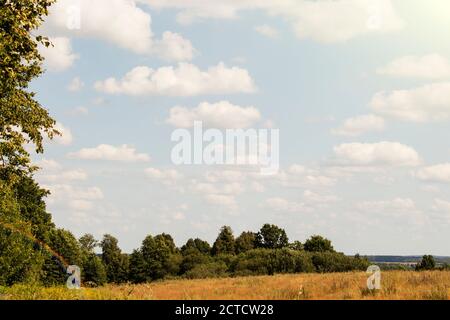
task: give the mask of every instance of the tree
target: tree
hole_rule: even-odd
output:
[[[104,285],[107,281],[107,276],[106,269],[101,259],[96,255],[94,250],[99,244],[92,234],[86,234],[79,239],[80,247],[82,251],[83,258],[82,267],[82,278],[84,283],[88,283],[98,285]]]
[[[435,269],[436,265],[436,263],[434,257],[431,255],[424,255],[420,263],[416,265],[416,270],[431,270]]]
[[[253,232],[243,232],[240,236],[236,238],[235,244],[235,248],[236,254],[238,254],[246,252],[255,248],[256,236],[257,235]]]
[[[13,190],[5,183],[0,180],[0,285],[11,285],[15,283],[22,282],[35,281],[39,280],[40,273],[43,263],[44,258],[40,250],[36,250],[38,245],[31,234],[31,225],[20,220],[20,206],[15,199]]]
[[[162,234],[154,237],[150,235],[145,238],[143,242],[139,253],[134,253],[133,258],[138,262],[144,264],[139,271],[138,268],[134,268],[135,272],[138,271],[136,278],[147,281],[161,279],[169,275],[176,275],[179,271],[179,267],[182,258],[177,249],[171,236],[166,234]]]
[[[279,249],[287,247],[289,243],[288,238],[284,229],[282,229],[275,225],[265,224],[257,234],[256,239],[256,246],[259,248],[275,249]]]
[[[64,285],[67,278],[66,268],[70,265],[76,265],[81,267],[83,261],[82,252],[78,242],[71,232],[63,229],[52,229],[49,235],[49,240],[48,247],[47,252],[43,270],[44,275],[43,280],[44,284],[49,285]]]
[[[222,227],[220,232],[214,244],[213,243],[212,253],[213,255],[226,254],[234,254],[235,252],[235,241],[232,229],[228,226],[223,226],[225,227]]]
[[[307,240],[306,239],[304,246],[304,250],[311,252],[334,252],[334,249],[330,240],[318,235],[316,235]]]
[[[293,243],[289,244],[289,248],[293,250],[299,251],[303,251],[304,249],[304,248],[303,244],[299,241],[294,241]]]
[[[122,254],[121,250],[118,245],[118,240],[114,237],[112,235],[106,234],[100,244],[102,251],[102,260],[104,265],[106,269],[108,282],[119,283],[126,282],[128,275],[129,261],[128,256]]]
[[[90,253],[93,253],[95,248],[99,245],[99,243],[94,237],[92,234],[85,234],[79,239],[79,243],[80,243],[82,249]]]
[[[211,250],[211,248],[210,244],[206,241],[197,238],[195,239],[189,239],[186,243],[186,244],[181,247],[181,252],[183,255],[187,252],[191,252],[192,249],[196,250],[203,254],[210,254]]]
[[[29,85],[32,80],[42,74],[42,63],[43,59],[38,50],[38,44],[51,46],[47,38],[32,35],[42,23],[44,18],[48,13],[48,8],[53,4],[54,0],[41,0],[15,1],[5,0],[1,2],[0,15],[0,173],[1,179],[9,180],[16,176],[28,175],[37,169],[30,164],[30,156],[24,145],[31,143],[35,145],[36,152],[43,153],[43,139],[45,135],[51,138],[58,133],[54,128],[55,122],[50,116],[47,110],[42,107],[35,99],[35,93],[27,91]]]

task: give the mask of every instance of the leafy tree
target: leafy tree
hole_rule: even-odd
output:
[[[191,248],[199,251],[200,253],[205,254],[210,254],[211,250],[211,248],[210,244],[206,241],[197,238],[195,239],[189,239],[186,243],[186,244],[181,247],[181,252],[183,255],[187,252],[191,252]]]
[[[15,200],[14,193],[6,183],[0,181],[0,285],[11,285],[19,282],[38,281],[43,262],[43,257],[40,250],[36,250],[38,246],[31,234],[31,227],[29,223],[22,222],[20,219],[20,206]]]
[[[241,253],[246,252],[255,248],[256,238],[256,234],[253,232],[243,232],[240,236],[236,238],[235,244],[235,248],[236,254],[240,254]]]
[[[275,225],[265,224],[257,234],[256,239],[256,246],[259,248],[275,249],[279,249],[287,247],[289,243],[288,238],[284,229],[282,229]]]
[[[28,91],[28,87],[31,81],[42,73],[42,63],[43,59],[38,50],[38,44],[50,46],[48,39],[33,35],[44,19],[53,0],[36,0],[20,1],[2,0],[0,4],[0,178],[8,181],[17,175],[21,176],[32,173],[35,169],[30,163],[30,156],[24,146],[29,143],[34,144],[38,153],[43,152],[43,139],[45,135],[51,138],[58,133],[54,128],[55,122],[50,116],[47,110],[43,108],[35,98],[35,93]]]
[[[102,260],[104,265],[106,269],[108,282],[117,283],[121,283],[126,281],[128,276],[129,262],[128,256],[122,254],[121,250],[118,245],[118,240],[114,237],[112,235],[106,234],[100,244],[102,251]]]
[[[83,258],[81,249],[77,240],[70,231],[62,229],[52,229],[49,235],[49,247],[52,251],[47,253],[46,259],[44,264],[43,271],[44,275],[43,280],[44,284],[49,285],[60,285],[65,284],[67,277],[66,270],[67,266],[72,265],[82,266]]]
[[[92,234],[86,234],[80,238],[79,241],[82,252],[83,257],[82,268],[82,276],[83,282],[87,284],[102,285],[107,282],[107,278],[106,269],[101,259],[95,254],[94,250],[99,244]]]
[[[84,255],[83,259],[82,268],[82,278],[84,283],[89,284],[94,284],[98,286],[104,285],[107,281],[106,269],[102,261],[98,256],[93,253],[89,253]]]
[[[294,241],[293,243],[289,244],[289,248],[293,250],[299,251],[303,251],[304,249],[304,248],[303,244],[299,241]]]
[[[334,249],[330,240],[318,235],[316,235],[307,240],[306,239],[304,246],[304,250],[311,252],[334,252]]]
[[[151,281],[151,276],[150,276],[146,267],[146,263],[144,259],[144,257],[141,250],[134,250],[130,256],[130,263],[129,278],[131,282],[136,283],[141,283]]]
[[[222,227],[220,232],[214,244],[213,243],[212,253],[213,255],[226,254],[234,254],[235,252],[235,241],[232,229],[228,226],[223,226],[225,227]]]
[[[176,275],[179,271],[179,267],[182,258],[177,249],[171,236],[166,234],[162,234],[154,237],[150,235],[145,238],[140,249],[142,255],[142,259],[144,264],[144,269],[143,273],[140,277],[145,279],[147,281],[161,279],[169,275]],[[136,254],[135,258],[140,259]]]
[[[82,249],[90,253],[93,253],[95,249],[99,244],[99,243],[92,234],[84,234],[79,240],[80,245]]]
[[[424,255],[420,263],[416,265],[416,270],[432,270],[436,268],[436,263],[434,257],[431,255]]]

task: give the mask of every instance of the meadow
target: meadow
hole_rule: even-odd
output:
[[[99,288],[83,288],[79,290],[70,290],[64,287],[45,288],[31,285],[18,285],[8,288],[0,288],[0,299],[27,300],[220,300],[224,299],[235,300],[372,300],[450,300],[450,271],[426,271],[422,272],[406,271],[387,271],[382,273],[382,286],[380,290],[369,291],[366,286],[367,274],[363,272],[335,273],[323,274],[303,274],[229,278],[194,280],[167,280],[144,284],[107,285]]]

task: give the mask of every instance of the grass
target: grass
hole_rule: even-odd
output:
[[[413,272],[409,271],[390,271],[382,273],[382,288],[378,290],[370,290],[366,288],[367,273],[304,274],[251,277],[242,277],[223,279],[189,280],[170,280],[148,284],[132,285],[109,285],[98,288],[83,288],[79,290],[69,290],[64,287],[44,288],[37,286],[17,285],[10,288],[0,288],[0,299],[41,300],[170,300],[219,300],[223,299],[262,300],[301,300],[305,299],[322,300],[374,299],[387,300],[448,300],[450,296],[450,271]]]

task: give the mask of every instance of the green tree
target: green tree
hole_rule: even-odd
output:
[[[100,244],[100,246],[102,249],[102,261],[106,269],[108,282],[117,283],[127,282],[126,281],[128,277],[129,265],[129,260],[128,256],[122,253],[120,248],[118,245],[118,240],[114,237],[112,235],[106,234]]]
[[[285,230],[275,225],[265,224],[257,234],[256,239],[256,245],[258,248],[275,249],[279,249],[287,247],[289,245],[289,241]]]
[[[178,274],[181,261],[181,256],[178,251],[171,236],[166,234],[162,234],[154,237],[150,235],[145,238],[140,249],[144,266],[144,270],[140,277],[141,279],[145,279],[145,281],[161,279],[169,275],[174,275]],[[139,261],[140,257],[136,254],[134,258]]]
[[[79,242],[82,249],[90,253],[93,253],[95,249],[95,248],[99,246],[99,243],[92,234],[86,234],[81,237],[80,236]]]
[[[234,254],[235,252],[235,241],[232,229],[228,226],[223,226],[225,227],[222,227],[220,232],[214,244],[213,243],[212,253],[213,255],[228,254]]]
[[[42,23],[53,0],[36,0],[18,1],[2,0],[0,4],[0,173],[1,179],[9,180],[18,175],[26,175],[32,173],[35,169],[30,162],[30,156],[24,145],[31,143],[35,145],[35,149],[39,153],[43,152],[43,139],[45,135],[51,138],[58,133],[54,128],[55,122],[50,116],[47,110],[43,108],[35,98],[35,93],[28,91],[29,83],[43,73],[42,64],[43,59],[38,50],[38,44],[50,46],[48,39],[38,36],[34,36],[35,32]]]
[[[434,270],[436,267],[436,263],[434,257],[431,255],[424,255],[420,263],[416,265],[416,270]]]
[[[205,254],[210,254],[211,250],[211,248],[210,244],[206,241],[197,238],[195,239],[189,239],[186,243],[186,244],[181,247],[181,252],[184,256],[185,252],[191,252],[191,248],[199,251],[200,253]]]
[[[318,235],[316,235],[307,240],[306,239],[304,246],[304,250],[311,252],[334,252],[334,249],[330,240]]]
[[[44,275],[43,280],[44,284],[49,285],[64,285],[68,277],[66,271],[67,266],[72,265],[82,266],[83,258],[81,249],[77,240],[71,232],[63,229],[52,229],[49,235],[49,247],[52,251],[47,253],[43,271]]]
[[[6,183],[0,181],[0,285],[11,285],[15,283],[22,282],[35,281],[39,280],[40,273],[43,263],[44,258],[40,251],[31,233],[31,225],[20,220],[20,206],[15,200],[14,193]]]
[[[236,238],[235,244],[235,248],[236,254],[238,254],[246,252],[255,248],[256,240],[256,234],[253,232],[242,232],[240,236]]]
[[[304,248],[303,244],[299,241],[294,241],[293,243],[289,244],[289,248],[293,250],[299,251],[303,251],[304,249]]]
[[[96,254],[94,250],[100,243],[95,239],[93,235],[89,234],[85,234],[79,239],[80,247],[82,251],[83,259],[82,266],[82,277],[83,283],[94,285],[102,285],[107,282],[107,278],[106,269],[102,261]]]

